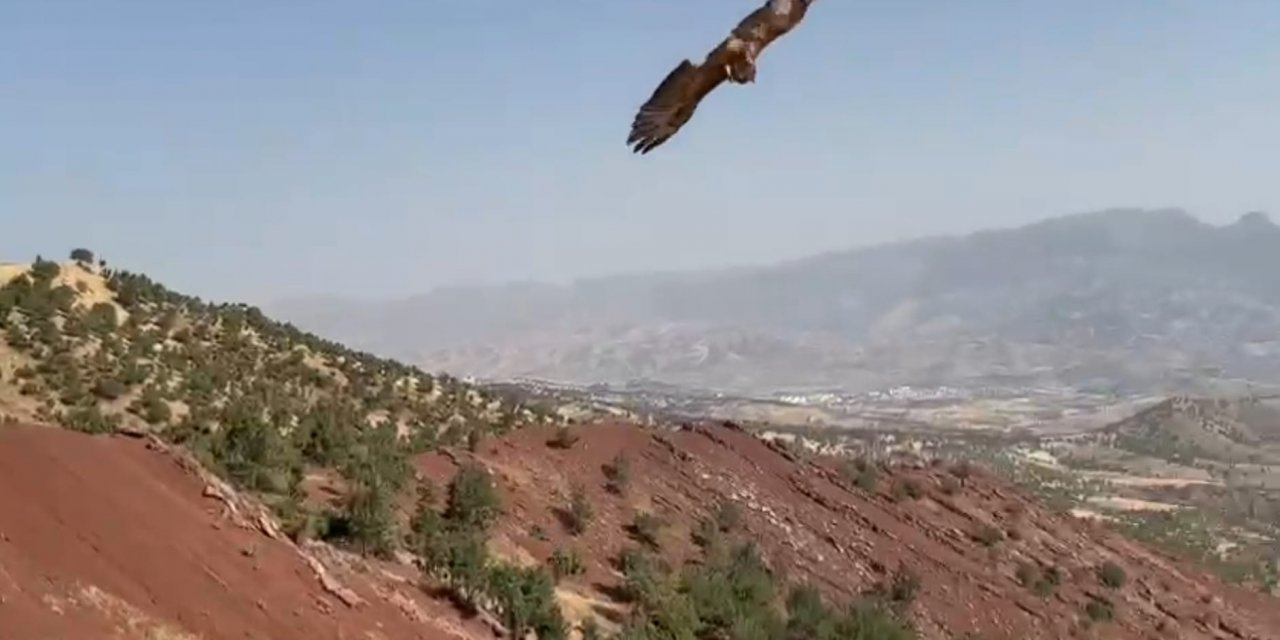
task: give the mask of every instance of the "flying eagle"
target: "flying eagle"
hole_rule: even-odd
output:
[[[645,154],[664,143],[689,121],[701,100],[725,81],[738,84],[747,84],[755,81],[757,60],[763,50],[776,39],[790,31],[802,20],[814,0],[769,0],[742,20],[722,42],[708,54],[700,66],[685,59],[669,73],[639,110],[633,122],[628,141],[634,152]]]

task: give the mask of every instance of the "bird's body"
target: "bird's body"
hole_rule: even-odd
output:
[[[701,100],[723,83],[747,84],[755,81],[757,60],[764,49],[775,40],[793,29],[804,17],[814,0],[769,0],[738,23],[728,36],[709,53],[700,65],[685,59],[668,74],[635,116],[627,143],[636,152],[645,154],[665,142],[689,121]]]

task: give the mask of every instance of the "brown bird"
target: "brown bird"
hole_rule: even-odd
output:
[[[814,0],[769,0],[741,21],[723,41],[708,54],[702,63],[696,65],[686,59],[668,74],[640,109],[634,119],[628,141],[634,152],[645,154],[667,141],[689,121],[702,99],[725,81],[737,84],[754,83],[756,75],[756,61],[765,47],[794,28],[804,17]]]

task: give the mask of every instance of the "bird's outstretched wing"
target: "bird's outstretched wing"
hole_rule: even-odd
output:
[[[708,61],[698,66],[685,59],[669,73],[640,108],[633,121],[628,142],[635,152],[645,154],[668,140],[690,119],[703,98],[729,77],[723,65],[711,64],[713,56],[709,56]]]
[[[801,21],[813,0],[767,0],[764,4],[742,19],[727,38],[708,54],[701,65],[685,59],[667,75],[650,97],[640,108],[632,123],[628,144],[636,152],[645,154],[664,143],[679,131],[690,119],[704,97],[726,81],[744,84],[754,81],[756,57],[771,43]]]

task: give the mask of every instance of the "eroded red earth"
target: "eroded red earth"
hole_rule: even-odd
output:
[[[352,607],[324,589],[317,575],[289,541],[272,539],[259,530],[240,527],[225,516],[226,504],[205,495],[205,483],[177,460],[146,440],[121,437],[96,437],[50,428],[0,429],[0,640],[28,640],[120,638],[156,640],[203,639],[372,639],[476,637],[459,628],[449,608],[421,597],[415,585],[352,576],[343,582],[365,601]],[[396,604],[404,598],[420,607],[424,621],[418,621]]]
[[[694,554],[689,532],[717,499],[732,499],[742,507],[745,535],[759,544],[772,565],[792,580],[809,581],[836,599],[850,598],[905,566],[920,576],[922,588],[910,611],[924,639],[942,639],[974,631],[987,640],[1084,637],[1138,639],[1280,638],[1280,600],[1225,584],[1206,572],[1131,542],[1097,525],[1052,513],[992,478],[977,474],[951,495],[941,490],[946,469],[924,466],[884,473],[874,494],[847,485],[833,461],[797,457],[739,430],[715,425],[660,431],[616,423],[579,428],[581,439],[569,450],[548,447],[551,429],[531,429],[484,442],[477,453],[428,454],[418,460],[419,471],[443,487],[460,462],[474,457],[497,475],[506,511],[493,539],[494,552],[525,562],[542,562],[557,546],[577,548],[587,559],[588,572],[561,585],[564,608],[572,620],[591,615],[616,619],[622,609],[607,596],[619,580],[609,561],[629,543],[626,527],[639,510],[664,518],[663,548],[674,560]],[[210,494],[208,477],[156,442],[125,437],[93,437],[45,427],[0,429],[0,640],[63,638],[342,638],[485,638],[492,632],[420,591],[410,567],[365,563],[323,546],[298,547],[245,516],[231,517],[226,502]],[[1023,560],[1061,567],[1066,577],[1054,595],[1044,599],[1020,585],[1014,572]],[[575,483],[586,489],[596,515],[581,538],[569,537],[557,516]],[[602,465],[624,451],[632,461],[630,488],[623,497],[606,492]],[[1114,601],[1116,620],[1082,630],[1083,608],[1092,596]],[[1123,566],[1129,578],[1123,589],[1106,589],[1095,576],[1096,567],[1108,559]],[[889,488],[904,477],[914,477],[923,491],[919,498],[894,501]],[[1014,535],[988,547],[973,538],[985,525]],[[316,562],[328,571],[328,582],[317,573]]]

